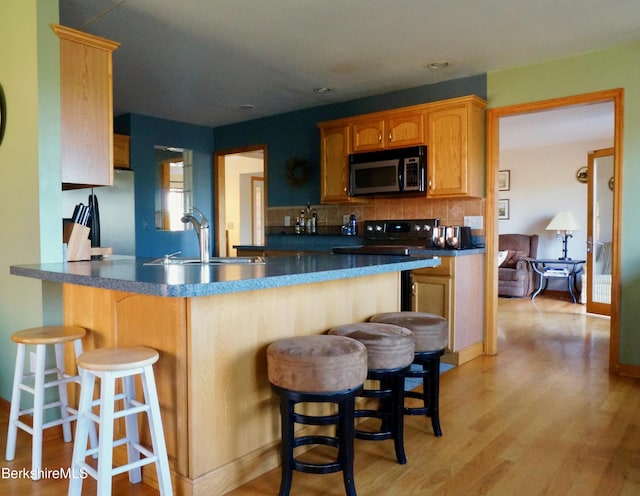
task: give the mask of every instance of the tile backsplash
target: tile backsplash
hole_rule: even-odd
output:
[[[359,225],[366,220],[434,218],[440,219],[440,225],[464,225],[464,216],[484,216],[485,198],[455,199],[443,199],[427,200],[423,198],[373,198],[364,203],[341,205],[311,205],[317,211],[317,224],[319,233],[329,233],[343,224],[343,215],[355,214]],[[306,209],[306,205],[291,207],[268,207],[267,224],[267,232],[293,232],[293,227],[300,211]],[[290,227],[284,228],[286,215],[290,217]],[[474,235],[484,235],[484,229],[472,231]]]

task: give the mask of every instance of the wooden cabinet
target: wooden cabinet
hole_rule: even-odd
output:
[[[436,314],[447,318],[449,325],[449,345],[442,361],[458,365],[483,354],[484,298],[484,270],[482,254],[442,257],[440,266],[412,271],[412,310]]]
[[[441,105],[435,105],[427,110],[427,198],[480,197],[484,196],[484,108],[487,103],[476,97],[464,97],[445,102]]]
[[[342,124],[335,126],[329,126],[325,127],[321,125],[321,203],[338,203],[351,201],[348,192],[349,177],[348,156],[350,152],[349,137],[350,126],[347,124]]]
[[[379,113],[360,119],[355,119],[351,126],[352,132],[351,140],[353,152],[360,152],[417,145],[424,143],[424,118],[422,109],[414,111],[395,111]]]
[[[130,169],[130,137],[126,135],[114,134],[113,137],[113,167],[121,169]]]
[[[467,96],[458,98],[358,116],[318,124],[321,131],[321,202],[326,203],[342,203],[364,200],[348,196],[348,154],[427,144],[427,198],[484,197],[484,109],[487,102],[476,96]]]
[[[60,41],[61,128],[61,167],[63,188],[70,188],[82,186],[100,186],[113,184],[113,114],[112,89],[112,53],[120,44],[59,25],[54,25],[53,29]]]

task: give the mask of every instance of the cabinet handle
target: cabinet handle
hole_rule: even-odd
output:
[[[382,134],[380,131],[379,136],[378,140],[380,144],[381,143],[383,142]]]
[[[433,189],[432,184],[432,180],[433,179],[429,178],[428,183],[428,187],[429,189]]]
[[[416,287],[415,283],[412,283],[411,288],[411,294],[414,296],[416,296],[416,290],[415,292]]]
[[[390,130],[389,135],[389,142],[392,142],[393,140],[392,133]]]

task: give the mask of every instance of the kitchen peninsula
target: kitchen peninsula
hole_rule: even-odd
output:
[[[137,258],[117,258],[95,261],[11,266],[11,274],[62,284],[64,323],[83,326],[89,330],[84,349],[145,345],[159,350],[160,359],[154,367],[162,413],[164,429],[176,493],[183,495],[223,494],[277,466],[280,435],[277,400],[272,395],[266,372],[266,346],[277,339],[298,335],[319,334],[334,326],[365,320],[374,313],[398,310],[400,301],[400,272],[440,265],[439,258],[362,255],[327,255],[269,257],[262,263],[233,263],[202,265],[147,265],[148,260]],[[145,481],[155,485],[155,471],[151,469],[144,474]]]

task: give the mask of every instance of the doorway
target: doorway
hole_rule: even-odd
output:
[[[216,152],[214,160],[215,166],[215,207],[216,215],[215,252],[220,256],[236,256],[236,245],[263,245],[265,240],[266,214],[266,145],[255,146]]]
[[[618,227],[620,223],[620,204],[622,176],[622,136],[623,90],[618,89],[511,106],[487,110],[487,156],[486,227],[486,247],[487,253],[485,269],[486,276],[485,353],[490,355],[498,353],[497,330],[497,263],[498,217],[496,212],[498,196],[498,173],[500,169],[499,151],[500,147],[499,139],[500,121],[502,117],[538,112],[557,108],[606,102],[614,102],[614,175],[616,179],[614,183],[613,230],[612,239],[612,300],[610,330],[610,370],[614,372],[618,370],[618,341],[620,308],[618,295],[620,286],[619,259],[620,233]]]

